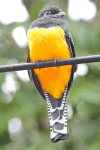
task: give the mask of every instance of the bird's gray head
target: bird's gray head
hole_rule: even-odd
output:
[[[58,8],[60,7],[50,5],[48,7],[47,5],[44,9],[40,10],[39,15],[38,13],[38,18],[40,18],[46,16],[52,16],[56,18],[57,17],[64,17],[65,14],[67,14],[60,9]]]

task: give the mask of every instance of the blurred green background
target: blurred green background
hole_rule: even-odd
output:
[[[46,106],[46,102],[39,96],[36,90],[29,80],[28,76],[26,71],[15,72],[1,73],[0,76],[0,142],[0,150],[52,150],[62,150],[100,150],[100,84],[100,63],[100,62],[80,65],[74,79],[73,85],[69,95],[69,120],[68,120],[70,136],[68,140],[61,141],[53,145],[50,140],[50,132],[48,115]],[[66,18],[68,22],[69,27],[72,34],[76,49],[77,56],[98,55],[100,52],[100,0],[94,0],[88,2],[96,5],[97,11],[94,18],[89,19],[79,18],[73,19],[69,16],[72,10],[72,16],[79,9],[79,15],[82,6],[85,8],[83,14],[86,14],[86,18],[91,11],[89,6],[87,9],[88,3],[84,7],[82,3],[84,0],[80,0],[82,5],[78,4],[78,0],[73,0],[68,1],[66,0],[54,0],[56,1],[48,0],[13,0],[0,0],[0,65],[7,65],[9,64],[26,62],[28,49],[27,42],[26,34],[31,22],[38,18],[37,17],[40,10],[49,4],[53,5],[58,6],[67,13]],[[12,15],[13,21],[10,22],[10,18]],[[74,2],[76,1],[77,7]],[[95,10],[93,8],[92,12]]]

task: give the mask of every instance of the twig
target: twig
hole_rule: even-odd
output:
[[[38,65],[35,63],[24,63],[18,64],[8,65],[0,66],[0,73],[5,72],[15,71],[24,70],[35,69],[40,68],[51,67],[58,66],[69,65],[80,64],[84,63],[99,62],[100,60],[100,55],[94,55],[90,56],[79,57],[67,59],[61,59],[55,63],[55,60],[49,61],[43,61],[42,63],[42,61],[38,63]]]

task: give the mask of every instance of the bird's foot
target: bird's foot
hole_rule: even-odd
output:
[[[39,68],[39,61],[37,60],[33,61],[36,63]],[[41,69],[40,67],[39,70]]]
[[[57,58],[55,59],[55,63],[56,65],[59,60],[59,58]],[[56,67],[59,68],[59,66]]]

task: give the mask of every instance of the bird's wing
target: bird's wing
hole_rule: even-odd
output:
[[[40,81],[39,82],[38,78],[33,69],[29,69],[31,70],[28,70],[29,77],[32,83],[34,83],[35,86],[39,94],[41,95],[44,100],[46,100],[44,95],[42,87]],[[28,53],[27,62],[31,62],[29,54],[29,50]]]
[[[66,42],[68,46],[71,53],[71,57],[74,58],[72,57],[76,57],[76,53],[74,43],[71,35],[70,32],[66,31],[65,32],[66,36],[65,37]],[[75,65],[77,64],[73,65],[73,71],[76,72],[77,70],[77,65]],[[68,28],[68,30],[69,30],[69,29]]]

